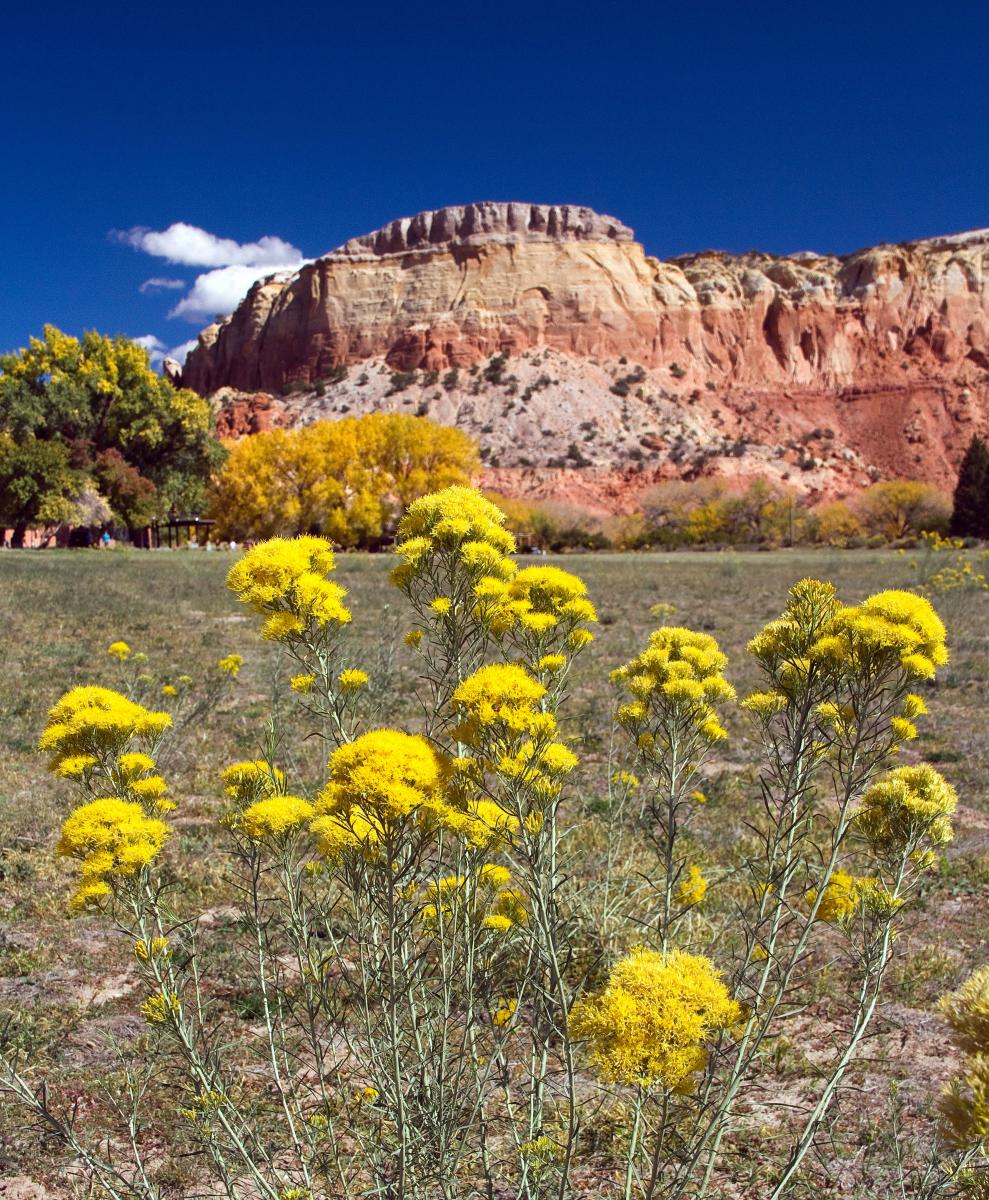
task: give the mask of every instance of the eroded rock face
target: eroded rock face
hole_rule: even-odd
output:
[[[635,467],[625,435],[631,429],[647,463],[679,474],[718,469],[719,444],[730,432],[733,458],[752,459],[751,445],[773,450],[824,427],[839,459],[818,481],[812,446],[799,461],[802,489],[854,487],[879,472],[948,482],[971,433],[985,431],[989,369],[989,230],[861,251],[845,257],[697,254],[666,262],[649,257],[621,222],[580,207],[490,203],[444,209],[396,221],[301,268],[295,275],[259,282],[229,319],[204,331],[183,372],[183,382],[206,395],[226,386],[247,394],[302,389],[285,420],[399,405],[400,400],[340,381],[342,370],[421,372],[412,392],[416,405],[476,432],[505,469],[546,466],[569,450],[556,431],[520,439],[505,420],[498,383],[478,389],[465,373],[495,356],[562,355],[572,366],[552,374],[556,385],[539,389],[538,420],[573,411],[602,428],[580,459],[605,472]],[[671,454],[673,430],[700,444],[706,461]],[[436,388],[435,372],[462,376],[453,387]],[[638,364],[645,374],[625,388],[620,382]],[[802,409],[817,423],[806,428]]]

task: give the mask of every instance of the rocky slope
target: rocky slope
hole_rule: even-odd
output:
[[[647,256],[626,225],[585,208],[510,204],[477,204],[419,214],[352,241],[295,273],[257,283],[231,318],[204,330],[182,373],[183,382],[204,394],[218,394],[221,430],[233,434],[321,417],[386,408],[421,412],[478,436],[493,483],[523,494],[563,496],[605,509],[626,509],[656,479],[703,474],[766,475],[811,495],[844,494],[881,477],[920,477],[948,486],[972,432],[985,432],[989,415],[989,230],[864,250],[848,256],[701,253],[665,262]]]

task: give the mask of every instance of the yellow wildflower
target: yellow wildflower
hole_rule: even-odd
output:
[[[135,944],[134,949],[135,956],[142,962],[146,962],[153,958],[164,956],[168,953],[168,939],[161,936],[155,936],[149,943],[139,939]]]
[[[230,654],[219,659],[217,665],[220,670],[231,677],[236,677],[243,663],[243,657],[237,654]]]
[[[508,932],[513,928],[515,923],[508,917],[502,914],[495,913],[487,915],[483,920],[483,925],[487,928],[499,932]]]
[[[264,760],[254,760],[235,763],[225,768],[221,774],[221,778],[226,786],[225,794],[241,808],[257,800],[283,791],[285,779],[281,770]]]
[[[121,640],[112,642],[108,648],[107,653],[121,662],[125,662],[131,656],[131,647],[124,641]]]
[[[362,670],[351,668],[341,672],[338,677],[338,683],[341,689],[346,692],[356,691],[367,684],[369,680],[368,674]]]
[[[841,868],[835,868],[825,888],[817,909],[817,919],[828,923],[841,924],[847,921],[858,911],[862,897],[861,882]],[[818,897],[817,889],[810,889],[806,894],[805,898],[808,905],[813,907]]]
[[[953,836],[950,818],[957,804],[957,796],[953,787],[928,763],[915,766],[901,767],[888,773],[870,786],[865,793],[856,816],[857,825],[875,853],[883,857],[917,849],[922,841],[936,847],[949,843]]]
[[[686,878],[681,879],[677,888],[677,896],[681,904],[685,906],[694,906],[701,903],[704,899],[708,888],[708,883],[698,866],[690,865]]]
[[[291,677],[290,682],[290,686],[292,690],[299,694],[307,694],[311,692],[315,683],[315,675],[311,673],[299,673]]]
[[[64,760],[84,756],[116,758],[134,737],[142,738],[154,743],[171,724],[171,716],[162,712],[154,712],[110,689],[91,686],[83,686],[69,690],[49,711],[47,724],[39,740],[39,749],[52,755],[49,766],[54,773]]]
[[[679,627],[662,627],[651,634],[647,647],[641,654],[613,672],[610,678],[635,698],[618,706],[615,719],[638,741],[640,749],[650,749],[660,733],[664,738],[683,725],[690,726],[706,740],[715,741],[727,736],[717,719],[715,706],[734,698],[734,690],[722,674],[727,661],[714,638],[707,634]],[[642,735],[649,735],[654,741],[641,742]]]
[[[566,665],[567,660],[564,654],[548,654],[541,657],[536,664],[537,670],[549,674],[555,674],[562,670]]]
[[[179,998],[176,993],[170,993],[166,999],[166,995],[158,994],[148,998],[140,1005],[140,1012],[149,1024],[164,1024],[169,1016],[177,1016],[181,1010]]]
[[[964,1052],[970,1054],[989,1054],[989,966],[983,966],[974,972],[958,990],[943,997],[939,1003],[940,1010],[952,1028],[957,1045]]]
[[[88,754],[73,755],[58,759],[56,765],[53,766],[53,773],[64,778],[78,778],[84,775],[88,771],[99,765],[99,761],[95,756]]]
[[[498,1003],[498,1006],[492,1015],[492,1022],[495,1027],[502,1028],[509,1024],[517,1009],[517,1000],[513,998],[501,998]]]
[[[140,804],[111,797],[101,797],[75,809],[63,823],[58,849],[60,856],[74,858],[82,864],[81,885],[76,897],[77,902],[93,898],[83,890],[91,884],[108,885],[98,891],[100,895],[108,895],[110,880],[130,877],[144,868],[157,856],[171,833],[167,825],[160,820],[146,815]]]
[[[371,847],[391,834],[397,825],[405,821],[443,824],[451,809],[444,801],[442,790],[449,771],[446,763],[425,738],[393,730],[382,729],[369,732],[334,751],[329,763],[329,780],[316,800],[317,819],[310,826],[320,839],[320,852],[334,855],[339,852],[341,836],[349,836]]]
[[[329,543],[318,537],[300,537],[293,539],[274,538],[258,544],[246,553],[228,572],[227,585],[241,601],[266,619],[262,627],[262,635],[269,640],[296,640],[308,629],[324,629],[350,622],[351,614],[343,604],[345,590],[325,578],[335,567],[335,559]]]
[[[532,736],[551,733],[556,726],[552,716],[539,710],[537,704],[546,693],[546,688],[522,667],[514,664],[492,664],[480,668],[459,685],[453,694],[453,706],[462,719],[453,735],[464,744],[483,749],[493,740],[511,742],[520,736]]]
[[[239,814],[236,823],[237,827],[251,842],[278,841],[290,835],[311,820],[315,813],[314,805],[299,796],[283,795],[273,795],[259,800],[250,805]]]
[[[670,1090],[686,1090],[693,1075],[704,1067],[708,1057],[704,1044],[718,1032],[738,1022],[742,1012],[709,959],[675,950],[665,954],[638,948],[613,967],[603,992],[580,999],[571,1010],[570,1023],[574,1037],[585,1042],[592,1062],[605,1080],[646,1087],[657,1085]]]

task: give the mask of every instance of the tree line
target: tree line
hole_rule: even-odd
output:
[[[377,413],[267,432],[222,445],[215,432],[215,415],[209,401],[160,377],[151,367],[147,351],[128,339],[89,332],[76,339],[50,325],[23,350],[0,356],[0,527],[12,529],[12,545],[22,545],[28,528],[70,526],[138,530],[177,511],[213,516],[217,537],[237,541],[317,532],[345,548],[375,548],[389,537],[402,513],[419,496],[475,477],[480,464],[476,445],[461,431],[402,413]],[[916,537],[922,531],[950,532],[955,536],[989,539],[989,449],[977,435],[965,453],[953,499],[921,481],[897,480],[878,483],[851,501],[839,500],[809,508],[784,489],[757,478],[741,488],[718,478],[662,482],[645,493],[635,515],[608,519],[566,504],[497,497],[522,545],[547,550],[733,545],[869,545]]]

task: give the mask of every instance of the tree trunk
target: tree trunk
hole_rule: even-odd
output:
[[[27,527],[27,523],[20,523],[13,526],[11,546],[16,549],[23,548]]]

